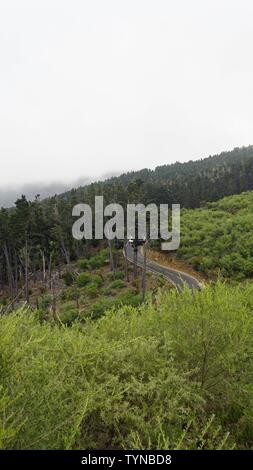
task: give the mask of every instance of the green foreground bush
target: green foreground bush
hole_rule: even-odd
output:
[[[15,449],[84,449],[129,448],[174,449],[233,448],[253,448],[253,340],[253,285],[247,285],[230,288],[219,284],[193,294],[186,290],[181,296],[172,291],[158,295],[155,305],[150,303],[138,308],[125,306],[109,312],[98,321],[88,323],[83,330],[78,323],[70,327],[40,323],[32,312],[25,310],[0,317],[0,448]]]

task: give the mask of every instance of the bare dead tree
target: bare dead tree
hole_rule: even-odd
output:
[[[63,237],[61,234],[60,240],[62,251],[62,252],[64,255],[66,262],[67,266],[71,265],[70,264],[70,254],[68,248],[67,248]]]
[[[116,271],[115,261],[113,253],[112,245],[112,241],[109,237],[109,232],[107,233],[105,233],[107,240],[109,251],[110,263],[110,267],[113,274],[113,278],[115,279],[115,275]]]
[[[40,252],[42,260],[42,279],[45,284],[46,281],[46,261],[44,251],[40,249]]]
[[[25,247],[25,251],[24,255],[25,263],[25,299],[28,304],[29,302],[29,261],[28,244],[27,236],[26,234]]]
[[[146,241],[143,247],[143,261],[142,278],[142,301],[143,303],[145,299],[146,289],[146,272],[147,256],[147,252],[148,242]]]
[[[126,282],[129,282],[128,264],[127,251],[127,247],[128,241],[126,240],[124,240],[123,245],[124,254],[125,262],[125,278]]]
[[[4,248],[4,254],[6,262],[7,272],[8,282],[10,295],[12,299],[13,296],[14,290],[14,282],[12,269],[10,261],[10,257],[8,247],[6,242],[5,241]]]
[[[55,278],[56,277],[52,276],[50,282],[52,297],[52,310],[53,316],[55,319],[56,315],[56,299],[55,282]]]
[[[133,247],[133,278],[136,278],[137,276],[137,262],[138,252],[138,248],[137,241],[135,241]]]
[[[115,270],[116,272],[115,266],[115,262],[113,254],[112,245],[112,241],[108,239],[107,241],[108,241],[109,254],[110,258],[110,264],[111,270],[113,273],[113,277],[115,280]]]

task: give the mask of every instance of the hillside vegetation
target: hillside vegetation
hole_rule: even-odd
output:
[[[21,288],[25,287],[24,297],[29,302],[29,281],[36,278],[38,272],[42,272],[44,277],[50,278],[53,271],[63,264],[67,266],[81,257],[85,257],[91,248],[100,242],[93,240],[75,240],[72,235],[72,226],[75,219],[72,216],[72,209],[76,203],[85,203],[94,208],[95,196],[104,195],[104,205],[115,202],[121,203],[125,210],[128,203],[145,203],[167,204],[180,203],[183,208],[197,208],[209,201],[215,201],[227,195],[237,194],[247,190],[253,189],[253,181],[251,176],[253,171],[253,146],[242,148],[237,148],[230,152],[226,152],[194,162],[180,163],[158,167],[154,170],[145,169],[138,172],[131,172],[105,181],[88,185],[42,201],[41,202],[38,194],[33,201],[28,201],[25,196],[20,197],[16,202],[14,207],[9,210],[0,209],[0,289],[8,286],[10,298],[15,298]],[[206,271],[217,270],[217,263],[213,265],[205,253],[205,261],[194,259],[194,265]],[[225,258],[222,268],[229,272],[235,268],[228,266]],[[249,265],[244,268],[246,275],[252,269]],[[187,251],[187,239],[183,249]],[[185,231],[185,237],[190,236]],[[182,256],[186,254],[181,251]]]
[[[107,202],[136,202],[142,202],[146,204],[150,202],[161,203],[179,203],[184,207],[193,208],[198,207],[205,201],[215,201],[227,195],[237,194],[247,190],[253,189],[253,181],[251,176],[253,171],[253,145],[247,147],[239,148],[216,155],[198,160],[181,163],[176,163],[159,166],[152,170],[146,168],[139,171],[131,172],[83,187],[78,188],[59,196],[59,200],[64,201],[71,200],[86,201],[94,198],[94,194],[103,194]]]
[[[253,404],[252,400],[253,346],[252,340],[253,330],[253,286],[247,284],[233,287],[217,284],[193,295],[188,289],[180,296],[174,291],[156,296],[156,301],[139,307],[126,306],[110,311],[100,320],[88,322],[83,328],[76,322],[70,327],[53,325],[39,320],[36,311],[22,310],[0,317],[0,449],[86,449],[139,448],[166,449],[253,448]]]
[[[181,244],[177,254],[177,258],[181,259],[192,265],[196,269],[209,276],[217,277],[217,275],[227,278],[240,280],[241,279],[253,277],[253,192],[246,192],[241,194],[228,197],[214,203],[209,203],[203,208],[191,210],[183,210],[181,220]]]
[[[253,449],[253,315],[253,283],[248,281],[253,275],[253,190],[214,201],[226,195],[252,188],[253,147],[249,147],[199,161],[173,165],[126,175],[82,188],[41,202],[38,196],[32,203],[21,197],[12,210],[0,210],[0,449],[243,449]],[[73,204],[84,201],[93,207],[94,195],[104,194],[106,202],[119,202],[125,207],[128,202],[181,203],[181,244],[177,253],[165,255],[194,268],[210,279],[228,279],[234,282],[210,284],[201,291],[185,291],[180,295],[160,278],[147,274],[147,279],[125,262],[122,253],[125,241],[110,242],[91,240],[74,240],[71,233]]]

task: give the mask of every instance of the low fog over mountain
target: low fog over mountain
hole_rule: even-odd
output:
[[[30,200],[33,200],[38,193],[41,199],[61,193],[74,187],[79,187],[77,186],[88,184],[92,180],[83,178],[83,179],[73,182],[69,183],[57,182],[53,182],[48,184],[42,183],[26,184],[15,187],[4,187],[0,188],[0,207],[11,207],[19,197],[23,194]]]
[[[8,186],[4,186],[0,187],[0,207],[11,207],[15,202],[21,195],[25,195],[28,200],[33,200],[38,193],[41,199],[63,193],[64,192],[73,188],[77,188],[81,186],[84,186],[95,181],[101,181],[114,176],[118,176],[120,174],[115,172],[109,172],[111,173],[105,174],[98,178],[93,177],[83,177],[78,179],[74,181],[64,182],[57,181],[48,183],[38,182],[19,185],[15,187]]]

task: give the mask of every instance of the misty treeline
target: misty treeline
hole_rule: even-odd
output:
[[[29,301],[29,278],[38,276],[44,280],[50,280],[53,269],[64,264],[68,265],[74,260],[86,254],[90,244],[96,244],[96,241],[78,241],[73,239],[71,230],[73,222],[72,209],[75,204],[82,202],[88,204],[94,209],[95,196],[103,195],[105,204],[116,202],[122,204],[125,208],[127,203],[154,203],[158,204],[165,203],[169,204],[178,203],[187,208],[196,208],[202,206],[208,201],[215,201],[227,195],[236,194],[253,188],[253,145],[204,159],[199,161],[160,166],[153,170],[144,169],[138,172],[132,172],[101,182],[94,183],[41,201],[38,194],[33,201],[28,201],[25,196],[20,197],[13,208],[0,210],[0,288],[8,285],[10,294],[13,299],[21,285],[24,290],[25,298]]]
[[[183,207],[190,208],[196,208],[205,203],[215,201],[229,195],[238,194],[244,191],[253,189],[253,145],[247,147],[239,148],[200,160],[183,163],[176,163],[168,165],[158,166],[155,170],[145,169],[135,172],[130,172],[117,177],[112,178],[98,185],[101,189],[106,191],[108,185],[115,190],[118,186],[123,189],[124,198],[127,199],[126,193],[131,193],[132,198],[145,203],[154,202],[158,204],[163,203],[180,203]],[[86,195],[87,187],[76,189],[75,193],[79,196]]]
[[[23,196],[15,202],[15,207],[8,210],[2,208],[0,212],[0,287],[8,283],[10,296],[14,297],[17,293],[20,285],[24,286],[26,300],[29,300],[29,278],[38,276],[45,281],[50,279],[52,273],[52,269],[64,263],[68,265],[73,257],[77,257],[84,253],[83,244],[78,244],[71,236],[71,212],[68,211],[68,206],[53,198],[45,204],[41,203],[38,196],[31,202],[26,200],[25,196]]]

